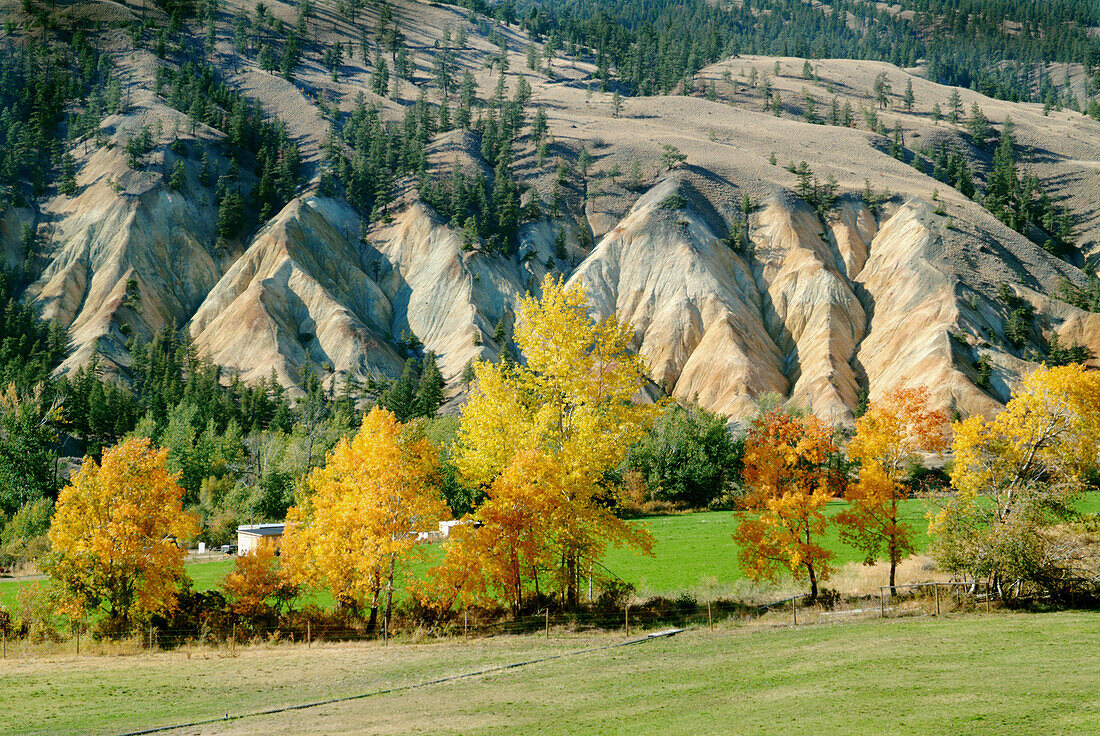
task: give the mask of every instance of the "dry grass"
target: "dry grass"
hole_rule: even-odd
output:
[[[1097,733],[1100,723],[1095,697],[1100,681],[1093,654],[1100,643],[1097,613],[1034,614],[998,614],[795,628],[776,620],[773,626],[742,627],[731,622],[643,645],[589,653],[475,678],[271,716],[229,721],[183,731],[190,734],[485,734],[544,733],[631,734],[729,733],[733,723],[738,734],[957,733],[984,735]],[[383,647],[375,644],[241,646],[235,653],[209,649],[116,656],[59,656],[6,663],[0,669],[0,721],[11,734],[110,733],[351,695],[624,640],[621,635],[569,635],[557,631],[548,641],[540,636]]]

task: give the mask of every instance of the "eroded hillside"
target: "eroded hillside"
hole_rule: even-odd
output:
[[[93,359],[125,378],[133,345],[172,325],[188,331],[198,352],[247,382],[273,375],[292,388],[310,371],[339,386],[400,374],[412,336],[436,356],[454,394],[470,361],[507,354],[519,298],[550,272],[586,287],[594,314],[617,312],[632,323],[655,385],[670,395],[738,418],[750,413],[761,395],[773,392],[837,421],[848,421],[861,403],[901,384],[928,385],[938,406],[962,414],[992,412],[1036,361],[1051,357],[1051,338],[1100,353],[1100,317],[1064,301],[1087,281],[1084,268],[1100,247],[1100,123],[1079,113],[958,92],[965,110],[978,106],[991,123],[988,143],[932,109],[947,107],[953,91],[888,63],[816,60],[807,78],[802,58],[733,57],[701,70],[690,94],[621,98],[600,88],[596,59],[550,53],[512,26],[450,6],[407,1],[340,12],[336,2],[318,0],[306,16],[297,3],[268,2],[259,21],[254,3],[229,0],[162,50],[153,32],[137,42],[119,27],[149,14],[168,24],[164,11],[139,4],[87,2],[56,11],[56,28],[83,27],[118,71],[126,100],[91,133],[69,143],[76,189],[65,195],[54,187],[28,207],[8,207],[0,224],[1,251],[10,265],[27,259],[30,271],[24,298],[71,331],[72,351],[61,371]],[[941,149],[963,159],[980,189],[991,175],[997,131],[1011,118],[1020,168],[1035,174],[1074,222],[1072,248],[1056,253],[1042,233],[1013,230],[929,168]],[[196,44],[208,49],[203,68],[278,127],[278,155],[241,141],[236,110],[186,104],[175,75],[192,75]],[[477,184],[492,206],[514,176],[514,235],[493,242],[476,194],[450,214],[458,172]],[[520,88],[529,84],[515,138],[505,147],[484,141]],[[279,74],[265,48],[284,51],[289,27],[305,29],[294,74]],[[393,181],[356,180],[356,166],[375,155],[397,162]],[[399,29],[406,61],[401,78],[379,83],[379,60],[396,69],[398,54],[387,29]],[[379,152],[381,126],[413,126],[401,149]],[[236,231],[224,222],[225,198],[236,192],[244,205]],[[833,98],[853,110],[853,124],[826,124]],[[886,106],[878,110],[872,91],[880,74],[891,83]],[[9,2],[3,14],[30,30],[33,18]],[[35,232],[33,258],[23,259],[25,223]],[[471,131],[453,129],[466,97]],[[132,141],[145,134],[149,145],[134,157]],[[12,51],[27,40],[15,35],[0,42]],[[876,115],[880,132],[868,130],[866,110]],[[914,103],[901,99],[911,83]]]

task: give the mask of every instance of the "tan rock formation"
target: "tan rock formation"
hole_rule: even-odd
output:
[[[388,328],[394,316],[389,299],[362,269],[346,223],[356,221],[346,205],[315,197],[293,199],[270,223],[259,231],[248,248],[211,291],[189,324],[199,353],[239,373],[244,381],[253,381],[274,373],[283,384],[294,386],[307,368],[361,380],[370,375],[385,376],[399,372],[403,361],[391,346]]]

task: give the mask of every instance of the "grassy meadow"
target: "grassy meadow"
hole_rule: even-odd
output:
[[[751,594],[766,595],[770,589],[778,595],[801,589],[791,581],[781,581],[778,586],[752,586],[745,579],[738,562],[737,547],[731,536],[735,527],[734,515],[726,510],[646,517],[634,521],[650,529],[655,541],[653,556],[647,556],[628,549],[610,549],[602,562],[609,572],[634,585],[640,596],[660,595],[673,596],[684,592],[703,598]],[[827,586],[850,589],[859,584],[884,584],[860,569],[861,555],[839,539],[838,529],[834,526],[829,529],[825,545],[836,554],[836,564],[842,569],[837,581]],[[232,557],[188,564],[187,570],[197,590],[214,589],[233,565]],[[921,498],[904,502],[904,518],[915,528],[918,554],[928,545],[926,513],[929,503]],[[21,587],[32,582],[25,580],[0,580],[0,605],[12,606]],[[440,558],[441,549],[437,544],[426,548],[424,559],[410,567],[411,574],[420,574]],[[1082,500],[1081,510],[1088,513],[1100,513],[1100,492],[1092,492]],[[306,601],[328,606],[332,600],[324,591],[307,596]],[[845,506],[844,501],[833,501],[826,512],[832,517]],[[927,574],[910,566],[910,579],[928,579]]]
[[[716,631],[693,630],[669,639],[566,657],[480,677],[271,716],[245,718],[181,731],[190,734],[248,735],[259,733],[332,734],[685,734],[934,734],[996,735],[1093,734],[1100,732],[1100,672],[1094,657],[1100,646],[1100,613],[999,614],[880,621],[799,628],[719,625]],[[61,655],[9,660],[0,665],[0,731],[10,734],[114,733],[349,695],[623,641],[623,634],[572,634],[556,631],[550,636],[503,636],[469,643],[454,640],[384,647],[380,644],[266,645],[135,654],[131,656]]]
[[[735,527],[734,515],[726,510],[646,517],[634,521],[650,529],[655,541],[653,556],[647,556],[630,549],[610,549],[602,563],[609,572],[636,586],[640,595],[673,595],[684,592],[702,596],[717,596],[741,591],[746,584],[738,562],[737,547],[731,536]],[[187,570],[197,590],[215,589],[233,564],[232,557],[187,564]],[[926,547],[926,502],[919,500],[906,501],[906,516],[918,531],[919,549]],[[840,541],[836,528],[831,528],[826,543],[841,564],[860,560],[858,553]],[[29,582],[18,580],[0,581],[0,604],[7,606],[14,604],[18,589]],[[427,547],[422,560],[411,566],[411,574],[421,573],[441,558],[442,549],[437,544]],[[324,605],[331,603],[330,597],[321,593],[308,597],[309,601]],[[829,505],[829,514],[833,515],[845,505],[838,500]]]

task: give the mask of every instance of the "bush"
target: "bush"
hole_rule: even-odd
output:
[[[30,563],[44,555],[49,549],[47,534],[53,509],[52,503],[47,497],[25,503],[12,517],[0,532],[0,566],[12,566]]]
[[[672,210],[676,210],[683,209],[687,204],[686,198],[678,194],[674,194],[667,197],[659,203],[659,209]]]
[[[732,436],[723,417],[696,407],[687,410],[675,406],[660,417],[648,435],[630,448],[625,465],[630,470],[639,473],[650,496],[649,500],[667,503],[681,507],[704,508],[721,499],[729,501],[733,491],[733,485],[740,475],[743,440]]]

